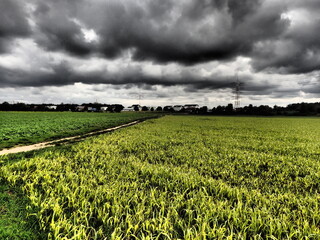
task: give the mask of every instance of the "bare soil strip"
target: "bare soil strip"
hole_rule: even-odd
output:
[[[90,136],[96,135],[113,131],[122,128],[137,124],[138,123],[142,122],[141,120],[137,120],[129,123],[110,128],[92,132],[86,134],[69,137],[51,141],[43,142],[31,145],[15,147],[8,149],[4,149],[0,151],[0,155],[4,155],[7,154],[24,152],[36,150],[49,147],[51,146],[55,146],[57,144],[65,143],[72,140],[77,141]]]

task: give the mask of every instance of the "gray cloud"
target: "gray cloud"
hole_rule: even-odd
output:
[[[0,15],[0,53],[8,51],[10,47],[10,43],[14,37],[24,37],[30,34],[30,27],[27,20],[27,14],[24,9],[25,5],[21,1],[17,0],[1,0],[0,3],[1,14]]]
[[[235,76],[212,75],[201,80],[192,70],[183,70],[173,76],[149,76],[143,73],[139,67],[131,67],[123,68],[121,72],[111,73],[106,70],[100,71],[93,71],[82,73],[74,71],[68,63],[63,62],[52,67],[51,72],[30,72],[23,70],[18,71],[0,67],[0,87],[13,87],[17,86],[30,87],[55,86],[71,85],[80,82],[86,84],[110,84],[116,86],[120,86],[125,89],[129,89],[137,86],[142,89],[156,91],[155,86],[171,87],[174,86],[183,86],[185,92],[196,92],[200,90],[233,89],[235,85]],[[248,92],[255,93],[259,91],[266,91],[276,87],[276,85],[265,82],[266,83],[257,83],[252,80],[250,76],[240,75],[239,77],[240,81],[244,83],[244,88],[247,94]],[[93,87],[93,91],[104,91],[103,86]]]
[[[314,9],[320,7],[317,0],[307,0],[304,5],[299,1],[293,1],[286,4],[259,0],[246,0],[240,2],[236,0],[220,1],[222,0],[176,1],[171,0],[157,1],[150,0],[142,2],[130,0],[128,1],[110,0],[106,2],[82,0],[78,1],[47,1],[33,0],[35,7],[32,18],[36,25],[37,30],[34,36],[36,42],[46,50],[55,51],[62,51],[82,57],[92,54],[101,54],[107,58],[117,58],[125,51],[131,51],[134,59],[139,61],[150,60],[161,63],[176,62],[183,64],[193,64],[215,60],[229,60],[239,56],[251,56],[254,68],[258,71],[266,69],[280,69],[280,71],[293,73],[308,72],[319,69],[320,63],[319,54],[320,48],[318,32],[320,25],[320,18],[302,27],[291,27],[290,19],[283,18],[283,13],[291,10],[304,9],[311,13],[310,18],[315,17],[317,13]],[[25,20],[25,13],[20,2],[5,0],[0,3],[14,16],[11,24],[1,24],[0,28],[8,35],[26,34],[29,30]],[[90,42],[86,40],[83,31],[85,29],[94,30],[99,37],[99,41]]]
[[[24,87],[31,87],[54,86],[58,86],[72,84],[74,83],[73,75],[69,68],[63,64],[59,64],[61,65],[53,66],[53,73],[35,71],[31,72],[24,70],[14,70],[2,67],[0,67],[0,87],[15,87],[19,86]]]
[[[272,97],[275,98],[284,98],[293,97],[291,98],[299,96],[299,90],[297,89],[288,89],[284,90],[278,90],[272,93]]]
[[[37,42],[45,48],[51,50],[63,50],[78,55],[86,55],[92,53],[102,54],[108,58],[114,58],[119,56],[126,50],[132,51],[134,59],[139,61],[150,60],[163,63],[170,62],[178,62],[184,64],[192,64],[214,60],[228,60],[240,55],[248,55],[256,42],[262,39],[275,39],[286,29],[288,22],[281,18],[282,8],[263,5],[263,0],[248,0],[239,2],[235,0],[224,1],[218,0],[184,1],[153,1],[149,0],[144,2],[132,1],[110,1],[106,2],[100,1],[52,1],[39,2],[34,16],[40,32]],[[100,38],[99,44],[95,44],[86,42],[81,31],[81,27],[95,30]],[[76,23],[75,20],[81,22],[82,26]]]
[[[76,22],[76,12],[77,5],[75,1],[42,1],[38,3],[38,4],[36,9],[34,13],[34,18],[38,27],[39,33],[36,37],[36,41],[47,50],[53,51],[57,51],[61,50],[76,55],[83,56],[87,55],[93,51],[93,47],[89,43],[85,41],[85,37],[81,30],[81,26]]]
[[[213,1],[203,0],[198,2],[191,1],[165,2],[165,3],[149,1],[143,6],[136,4],[132,1],[122,4],[118,2],[109,4],[105,11],[105,16],[102,26],[97,29],[102,39],[101,44],[101,50],[108,57],[114,57],[120,54],[125,49],[133,49],[134,59],[142,61],[148,59],[159,62],[178,62],[184,64],[192,64],[214,60],[226,60],[241,55],[247,55],[251,50],[255,42],[261,39],[272,39],[284,31],[288,24],[286,20],[281,19],[281,9],[263,7],[260,0],[244,1],[241,5],[236,1]],[[149,13],[155,12],[154,8],[161,10],[153,16]]]
[[[277,73],[311,77],[307,74],[320,71],[320,19],[318,15],[320,4],[318,0],[273,1],[269,0],[182,0],[178,1],[170,0],[123,1],[119,0],[68,0],[31,0],[27,1],[17,0],[0,0],[0,53],[7,53],[14,49],[14,39],[28,37],[41,48],[42,53],[58,53],[61,59],[47,62],[38,68],[39,62],[28,69],[23,70],[16,66],[0,65],[0,86],[4,87],[35,86],[33,87],[71,85],[77,82],[89,84],[109,84],[128,90],[136,86],[149,91],[156,91],[156,86],[180,86],[185,92],[192,93],[222,89],[232,89],[234,85],[234,74],[236,66],[225,71],[205,70],[206,74],[200,74],[200,64],[216,61],[217,66],[236,62],[237,57],[245,57],[250,59],[249,63],[255,73],[268,72],[271,79],[264,80],[260,77],[240,74],[240,79],[244,84],[241,94],[248,95],[253,94],[258,95],[289,96],[296,95],[300,90],[306,93],[316,94],[320,92],[314,80],[303,83],[295,82],[300,89],[282,90],[279,82],[274,83],[273,74]],[[113,64],[119,68],[116,73],[106,70],[82,72],[74,64],[77,58],[90,61],[91,57],[120,61],[124,59],[130,63]],[[131,67],[132,62],[142,65],[153,63],[163,70],[171,63],[176,63],[178,73],[168,74],[148,74],[139,67]],[[97,35],[92,39],[85,34],[91,31]],[[103,91],[103,88],[96,87],[93,91]],[[216,72],[208,76],[207,72]],[[46,70],[40,69],[43,65]]]
[[[193,64],[215,60],[229,60],[239,56],[248,56],[252,58],[252,65],[258,71],[270,69],[285,73],[303,73],[319,70],[320,66],[319,50],[320,52],[319,35],[320,19],[316,18],[320,5],[318,0],[309,0],[302,2],[298,0],[282,3],[265,0],[246,0],[240,2],[236,0],[203,0],[195,1],[187,0],[179,1],[167,0],[159,1],[149,0],[141,2],[132,0],[124,1],[114,0],[104,1],[74,0],[70,1],[52,0],[45,1],[35,0],[29,0],[35,7],[30,18],[34,21],[36,28],[33,37],[37,43],[45,49],[51,51],[64,51],[73,55],[83,57],[93,54],[101,54],[107,58],[117,58],[125,51],[131,51],[134,59],[139,61],[150,60],[161,63],[176,62],[183,64]],[[1,9],[0,22],[0,51],[4,52],[8,38],[31,34],[27,19],[26,6],[21,0],[2,0],[0,4]],[[308,12],[308,17],[315,19],[301,26],[293,26],[291,20],[283,17],[284,12],[302,9]],[[99,37],[99,41],[87,41],[84,35],[86,29],[95,31]]]
[[[291,5],[287,6],[289,14],[288,18],[290,22],[289,27],[279,35],[278,39],[272,41],[264,40],[256,44],[252,56],[253,62],[253,66],[257,71],[266,70],[276,71],[284,74],[289,73],[293,73],[297,74],[302,73],[308,73],[313,71],[320,70],[320,44],[319,40],[320,36],[320,19],[319,15],[320,5],[319,1],[315,0],[308,0],[306,1],[293,1]],[[290,19],[290,10],[292,15],[295,10],[298,19]]]

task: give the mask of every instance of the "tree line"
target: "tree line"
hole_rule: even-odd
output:
[[[33,104],[17,103],[13,103],[11,104],[7,102],[3,102],[0,106],[0,111],[75,111],[93,111],[100,111],[104,107],[104,111],[115,112],[120,112],[124,109],[123,105],[119,104],[111,104],[91,103],[83,103],[82,105],[74,104],[66,104],[62,103],[57,105],[51,104]]]
[[[278,115],[289,116],[305,116],[320,115],[320,102],[312,103],[307,103],[303,102],[299,103],[290,104],[285,107],[278,106],[276,105],[272,107],[266,105],[254,106],[250,104],[246,106],[235,109],[232,103],[225,106],[217,106],[210,109],[206,106],[203,106],[190,112],[183,109],[181,109],[180,113],[206,114],[219,115],[251,115],[274,116]],[[124,106],[120,104],[112,104],[90,103],[85,103],[81,105],[75,104],[66,104],[62,103],[57,105],[49,104],[36,104],[14,103],[4,102],[0,104],[0,111],[90,111],[102,111],[117,112],[121,112],[124,108]],[[150,111],[173,112],[175,111],[171,108],[158,106],[157,108],[143,106],[142,108],[135,107],[134,111]]]
[[[219,106],[212,109],[211,113],[217,115],[251,115],[274,116],[278,115],[281,116],[305,116],[320,115],[320,102],[312,103],[307,103],[301,102],[303,103],[298,103],[290,104],[285,107],[275,105],[271,107],[267,105],[253,106],[252,104],[236,109],[233,108],[233,104],[229,104],[226,106]],[[200,111],[201,113],[201,108]]]

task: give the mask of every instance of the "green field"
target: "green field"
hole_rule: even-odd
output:
[[[85,133],[95,130],[98,130],[118,125],[139,119],[140,119],[156,115],[155,114],[147,113],[98,113],[76,112],[0,112],[0,149],[11,147],[19,144],[23,145],[69,136]]]
[[[11,156],[2,157],[1,178],[13,187],[21,189],[29,199],[28,211],[37,217],[42,231],[47,234],[49,239],[209,239],[320,239],[320,118],[267,118],[188,116],[167,116],[163,118],[150,120],[143,123],[111,133],[90,138],[82,142],[55,149],[53,148],[36,153],[31,158],[23,157],[18,161]]]

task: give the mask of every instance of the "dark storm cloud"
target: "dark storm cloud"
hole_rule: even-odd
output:
[[[310,11],[314,11],[317,12],[320,8],[320,2],[317,0],[303,0],[305,1],[297,0],[292,0],[292,3],[291,1],[292,6],[296,8],[296,7],[301,8],[306,8]]]
[[[82,56],[88,55],[93,50],[93,46],[86,42],[80,25],[76,21],[75,16],[76,18],[76,3],[73,1],[43,1],[38,4],[36,9],[34,15],[38,29],[40,32],[36,37],[36,42],[45,48],[45,49],[53,51],[60,50],[66,51],[72,54]]]
[[[235,80],[234,76],[212,75],[204,79],[200,79],[191,70],[187,71],[181,71],[180,73],[173,76],[166,76],[164,75],[155,77],[143,74],[142,70],[138,68],[123,68],[121,72],[115,73],[111,73],[107,71],[94,71],[83,73],[74,71],[65,61],[52,68],[50,73],[46,72],[30,72],[21,70],[19,71],[0,67],[0,87],[17,87],[15,86],[30,87],[57,86],[72,85],[78,82],[86,84],[93,84],[92,90],[99,92],[104,91],[103,85],[96,86],[96,84],[110,84],[114,86],[114,88],[129,89],[137,87],[146,90],[156,91],[157,90],[156,86],[168,87],[177,86],[183,87],[184,91],[189,93],[205,90],[210,91],[220,89],[227,89],[231,91],[235,88]],[[242,75],[244,76],[239,76],[239,80],[242,82],[241,89],[244,94],[260,94],[272,91],[277,85],[264,82],[256,82],[248,76]]]
[[[315,85],[315,86],[306,87],[302,88],[302,91],[305,93],[315,94],[319,95],[320,93],[320,89],[319,85]]]
[[[319,68],[319,38],[317,30],[320,26],[319,18],[304,27],[290,28],[290,19],[286,19],[280,16],[287,11],[298,9],[304,9],[310,12],[309,18],[315,17],[320,7],[318,0],[294,1],[281,4],[264,0],[247,0],[243,1],[233,0],[220,0],[178,1],[168,0],[158,1],[150,0],[141,2],[137,1],[93,1],[85,0],[73,1],[49,0],[45,1],[31,0],[35,7],[32,18],[37,28],[37,32],[34,36],[36,41],[44,48],[51,51],[65,51],[74,55],[85,56],[91,53],[100,53],[109,58],[114,58],[122,54],[126,50],[132,50],[134,59],[141,61],[150,60],[161,62],[179,62],[185,64],[193,64],[213,60],[227,60],[237,56],[251,56],[253,65],[258,70],[269,68],[276,68],[295,73],[312,71]],[[0,5],[1,9],[0,22],[0,35],[1,39],[0,48],[4,48],[4,38],[27,35],[30,31],[26,17],[26,7],[22,0],[1,0]],[[83,32],[83,28],[95,30],[100,38],[99,44],[86,41]],[[278,50],[282,45],[286,46],[286,53],[279,54]]]
[[[283,98],[284,100],[284,98],[293,97],[293,98],[299,96],[300,92],[300,90],[298,89],[287,89],[285,90],[278,90],[272,93],[274,98],[281,98],[279,99]]]
[[[290,33],[291,38],[274,42],[267,42],[258,47],[253,56],[253,66],[257,71],[268,70],[279,72],[284,74],[289,73],[299,74],[300,73],[308,73],[314,71],[320,70],[320,45],[318,40],[320,36],[317,29],[320,29],[320,20],[308,28],[297,30]],[[312,32],[315,34],[308,34]]]
[[[236,1],[214,1],[202,0],[200,1],[178,1],[173,3],[168,1],[152,3],[148,1],[142,6],[129,1],[126,5],[118,2],[110,3],[105,10],[104,25],[97,29],[102,39],[101,44],[101,50],[108,57],[114,57],[120,54],[125,49],[133,49],[135,59],[140,61],[149,59],[159,62],[177,62],[185,64],[192,64],[214,60],[226,60],[241,55],[246,55],[251,51],[253,44],[261,39],[272,39],[284,31],[287,26],[287,21],[280,18],[282,11],[278,8],[262,9],[260,0],[243,1],[241,5]],[[153,9],[161,9],[158,13]],[[152,11],[157,13],[151,16]]]
[[[301,91],[305,92],[303,93],[319,94],[320,94],[320,81],[318,78],[318,81],[309,83],[307,84],[303,84],[301,88]]]
[[[0,66],[0,87],[14,87],[18,86],[27,87],[31,87],[54,86],[58,86],[72,84],[75,82],[74,75],[70,70],[65,64],[59,64],[61,65],[54,66],[51,73],[45,72],[40,72],[32,71],[34,72],[29,72],[25,70],[14,70],[6,68]]]
[[[60,86],[73,84],[79,82],[90,84],[110,84],[127,88],[135,86],[152,90],[154,86],[183,86],[184,90],[191,93],[201,90],[228,89],[234,88],[234,72],[225,72],[207,77],[201,75],[197,64],[213,61],[228,63],[241,56],[250,58],[250,63],[255,71],[260,71],[301,74],[320,70],[320,19],[318,15],[320,5],[318,0],[294,0],[290,1],[260,0],[175,0],[150,0],[140,1],[128,0],[124,1],[118,0],[28,0],[0,0],[0,54],[10,49],[9,45],[15,38],[28,37],[44,50],[50,52],[59,52],[61,59],[69,59],[67,63],[58,64],[50,62],[43,65],[51,71],[40,70],[33,65],[33,71],[22,70],[10,68],[0,67],[0,86]],[[173,76],[169,75],[150,76],[139,68],[124,67],[125,63],[115,63],[120,69],[115,73],[111,73],[106,70],[81,73],[81,69],[67,65],[76,62],[76,58],[86,58],[89,62],[92,55],[97,58],[116,59],[120,61],[124,58],[130,63],[134,61],[141,65],[150,61],[164,69],[168,63],[175,62],[179,72]],[[258,78],[249,79],[245,77],[239,80],[244,83],[243,94],[269,94],[275,92],[280,84],[271,84],[272,80],[262,81]],[[309,83],[301,90],[311,92],[313,88]],[[89,38],[86,33],[93,31],[98,37]],[[294,18],[290,18],[290,13],[297,12]],[[194,65],[195,71],[189,70],[190,65]],[[70,54],[74,58],[67,58]]]
[[[36,41],[48,50],[63,50],[78,55],[86,55],[93,52],[102,54],[108,58],[114,58],[119,56],[126,50],[132,50],[134,59],[139,61],[150,60],[157,62],[178,62],[184,64],[192,64],[214,60],[228,60],[240,55],[247,55],[251,50],[255,42],[264,39],[274,39],[287,28],[287,21],[281,18],[281,8],[264,6],[262,0],[245,0],[240,2],[236,0],[223,1],[219,0],[181,1],[166,0],[160,1],[105,1],[51,1],[39,1],[34,16],[40,33]],[[81,31],[82,27],[95,30],[100,38],[99,44],[95,44],[86,42]],[[81,22],[82,26],[76,23],[75,20]]]
[[[15,0],[1,0],[0,3],[0,53],[8,51],[10,46],[9,45],[12,40],[16,37],[24,37],[30,34],[30,28],[27,19],[27,15],[24,9],[25,5],[21,1]]]
[[[269,70],[285,73],[305,73],[320,69],[320,50],[319,37],[320,19],[316,18],[320,5],[318,0],[298,1],[293,1],[286,3],[278,3],[260,0],[247,0],[243,1],[233,0],[226,1],[218,0],[178,1],[169,0],[140,2],[136,1],[56,1],[38,2],[34,16],[39,32],[36,41],[47,50],[66,51],[74,55],[85,56],[91,53],[101,54],[107,58],[117,58],[127,50],[131,51],[135,60],[139,61],[150,60],[161,63],[176,62],[183,64],[194,64],[214,60],[229,60],[239,56],[248,56],[252,58],[252,65],[256,71]],[[294,27],[290,19],[282,17],[284,13],[303,8],[308,12],[308,17],[314,20],[302,26]],[[94,30],[99,37],[99,42],[86,42],[82,31],[82,27]]]
[[[256,44],[252,56],[254,68],[258,71],[265,70],[265,69],[282,73],[292,73],[296,74],[303,73],[308,73],[313,71],[320,70],[320,40],[319,42],[320,34],[319,30],[320,28],[320,17],[319,19],[320,3],[318,0],[308,0],[306,1],[293,1],[291,6],[288,6],[288,11],[289,15],[288,18],[290,22],[289,28],[281,34],[277,40],[271,41],[267,40]],[[290,19],[290,12],[292,15],[292,12],[296,12],[296,19]]]

